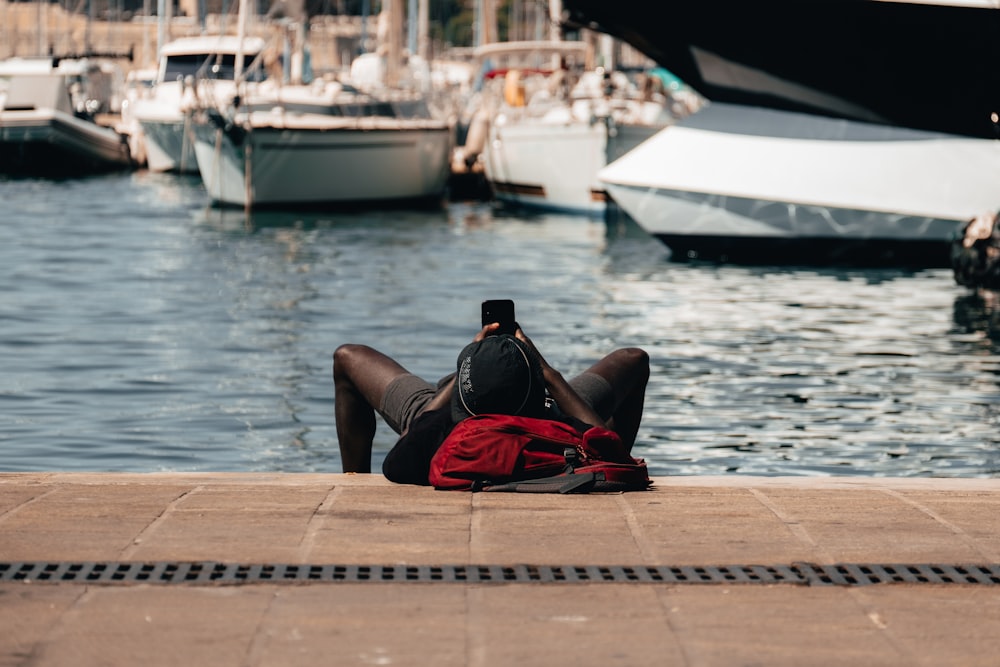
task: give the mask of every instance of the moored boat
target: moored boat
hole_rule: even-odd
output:
[[[600,175],[614,201],[646,230],[670,247],[676,260],[693,258],[760,263],[801,263],[900,264],[944,267],[949,263],[949,243],[971,217],[1000,206],[1000,142],[714,102],[679,124],[666,129],[602,171]]]
[[[823,0],[656,4],[627,0],[610,5],[589,0],[563,0],[570,20],[623,38],[672,71],[712,103],[679,126],[666,129],[645,146],[604,170],[601,177],[613,197],[643,228],[668,243],[675,258],[695,257],[763,262],[948,265],[949,242],[971,217],[1000,208],[998,137],[1000,133],[1000,71],[994,65],[992,41],[1000,28],[1000,12],[993,3],[959,0],[892,2],[877,0]]]
[[[69,177],[131,168],[133,164],[126,138],[109,124],[103,124],[98,120],[116,113],[116,83],[114,75],[99,63],[88,59],[46,58],[12,58],[0,63],[0,172],[10,175],[53,177]]]
[[[433,118],[419,96],[372,96],[337,82],[318,81],[310,85],[282,85],[271,81],[244,87],[239,106],[222,112],[209,108],[195,124],[195,152],[202,180],[213,202],[246,207],[318,205],[431,199],[442,196],[447,182],[454,129],[447,121]]]
[[[568,21],[615,36],[628,42],[674,74],[710,101],[812,114],[948,134],[997,139],[1000,108],[1000,69],[995,66],[995,40],[1000,31],[1000,11],[995,0],[794,0],[716,1],[682,0],[657,4],[646,0],[561,0]]]
[[[129,112],[141,129],[148,170],[157,172],[172,171],[183,173],[197,173],[197,164],[194,153],[194,133],[191,123],[191,113],[195,106],[216,105],[232,97],[235,91],[235,61],[241,47],[237,37],[225,35],[204,35],[176,39],[162,47],[155,83],[146,94],[135,99]],[[253,61],[265,47],[264,40],[254,37],[246,37],[242,43],[242,51],[247,62]]]
[[[594,57],[587,43],[563,41],[493,43],[480,48],[476,57],[495,66],[486,76],[493,91],[483,95],[488,109],[482,157],[484,172],[496,198],[503,202],[540,209],[594,215],[604,214],[607,195],[597,176],[599,170],[675,120],[669,97],[651,86],[659,80],[647,73],[637,77],[648,84],[645,90],[622,71],[608,71],[593,66]],[[482,113],[475,122],[484,122]]]

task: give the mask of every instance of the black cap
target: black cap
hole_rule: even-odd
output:
[[[545,388],[540,366],[532,351],[523,343],[512,335],[489,336],[480,341],[467,345],[458,356],[456,381],[452,399],[452,415],[455,423],[471,415],[492,413],[538,417],[543,416],[545,403]]]

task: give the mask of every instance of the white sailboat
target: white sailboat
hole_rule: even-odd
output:
[[[593,67],[590,47],[582,42],[542,41],[490,44],[477,50],[478,58],[504,64],[496,70],[496,83],[504,86],[502,101],[491,113],[482,154],[484,172],[497,200],[542,209],[596,215],[605,213],[607,195],[597,176],[599,170],[675,120],[667,96],[640,90],[625,74]],[[571,84],[569,77],[579,77]]]
[[[195,125],[195,153],[203,183],[214,203],[246,207],[289,206],[430,199],[443,195],[449,173],[454,127],[446,120],[433,117],[422,95],[390,88],[366,93],[340,81],[322,80],[304,83],[303,71],[293,69],[292,82],[243,80],[239,87],[238,104],[206,109]],[[303,58],[293,56],[293,63],[303,63]]]
[[[247,90],[245,101],[228,115],[211,114],[195,126],[195,151],[202,180],[213,202],[246,207],[425,199],[440,196],[446,186],[453,131],[447,122],[431,118],[428,114],[411,115],[404,112],[405,108],[420,109],[419,101],[373,98],[332,81],[313,87],[259,85]]]
[[[160,60],[154,85],[148,92],[132,101],[129,112],[141,131],[148,170],[158,172],[174,171],[184,173],[197,173],[197,163],[195,157],[191,113],[196,106],[215,106],[231,99],[235,93],[235,58],[240,50],[248,61],[257,57],[265,47],[264,40],[254,37],[245,38],[241,44],[235,36],[227,35],[203,36],[179,38],[164,45],[160,52]]]

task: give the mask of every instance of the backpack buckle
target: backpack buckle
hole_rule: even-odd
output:
[[[566,472],[572,473],[580,462],[579,453],[575,447],[566,447],[564,450],[563,455],[566,461]]]

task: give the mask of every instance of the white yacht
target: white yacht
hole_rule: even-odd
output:
[[[775,263],[901,264],[948,266],[951,240],[970,219],[1000,210],[1000,91],[993,42],[1000,29],[1000,9],[992,0],[797,0],[713,3],[688,0],[658,4],[642,0],[562,0],[566,22],[623,37],[709,100],[709,106],[603,170],[601,176],[612,197],[648,231],[666,242],[675,257]]]
[[[131,168],[133,164],[126,138],[114,129],[112,120],[119,110],[121,77],[113,65],[88,59],[45,58],[13,58],[0,62],[0,172],[7,174],[52,177],[73,176]]]
[[[1000,142],[784,111],[713,102],[692,116],[667,129],[601,171],[600,177],[614,201],[643,228],[669,246],[677,259],[699,258],[751,262],[773,262],[948,265],[948,243],[973,216],[1000,208],[1000,191],[996,180],[1000,170]]]

